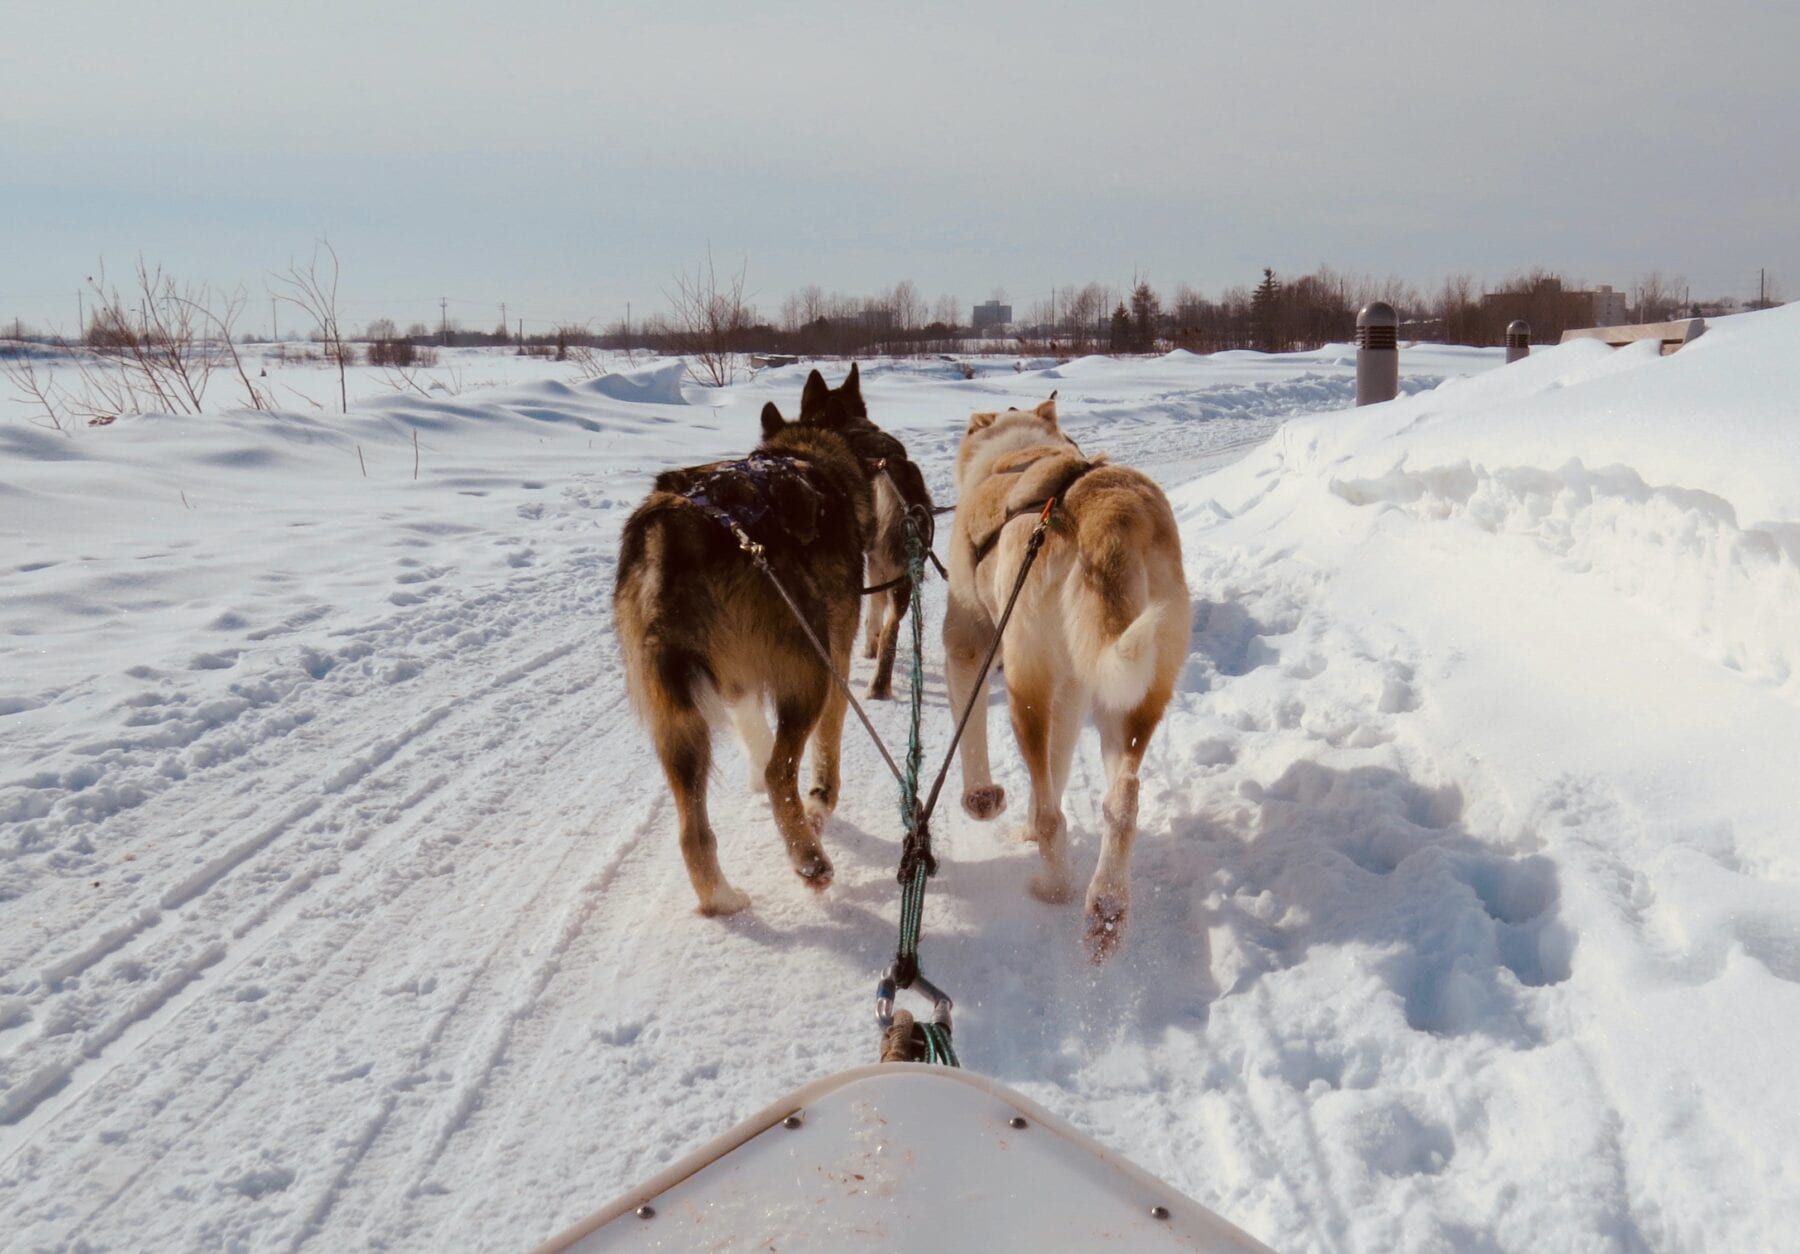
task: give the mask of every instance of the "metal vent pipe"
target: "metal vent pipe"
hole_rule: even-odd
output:
[[[1356,404],[1360,406],[1380,403],[1394,399],[1398,391],[1398,318],[1394,309],[1385,302],[1373,302],[1360,310],[1356,322],[1357,350],[1356,359]]]
[[[1505,361],[1509,364],[1529,355],[1530,331],[1528,323],[1521,319],[1515,319],[1508,324],[1505,335]]]

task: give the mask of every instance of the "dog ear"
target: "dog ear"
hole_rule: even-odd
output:
[[[972,433],[990,426],[999,416],[997,411],[972,412],[965,433]]]
[[[840,393],[847,401],[858,407],[862,406],[863,400],[860,388],[859,365],[853,362],[846,378],[840,389]]]
[[[1039,404],[1035,410],[1036,415],[1053,423],[1057,421],[1056,393],[1054,391],[1047,400]]]
[[[787,425],[774,402],[767,402],[761,412],[761,426],[764,439],[771,438]]]
[[[803,389],[800,411],[802,422],[812,413],[823,405],[830,392],[819,370],[815,369],[810,372]]]

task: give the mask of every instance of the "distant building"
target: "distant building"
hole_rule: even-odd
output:
[[[1566,289],[1557,277],[1542,277],[1528,288],[1486,293],[1481,298],[1481,307],[1489,322],[1497,328],[1514,319],[1521,319],[1529,323],[1534,342],[1554,342],[1565,329],[1623,325],[1629,322],[1625,295],[1604,284],[1593,290]]]
[[[1589,294],[1592,304],[1592,326],[1603,327],[1625,325],[1628,319],[1626,298],[1624,293],[1615,291],[1608,285],[1600,285]]]
[[[971,319],[971,328],[977,335],[986,330],[1003,328],[1012,322],[1012,306],[996,301],[990,301],[973,307]]]

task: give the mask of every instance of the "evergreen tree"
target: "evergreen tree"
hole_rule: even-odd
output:
[[[1147,282],[1139,282],[1132,293],[1131,302],[1131,332],[1134,351],[1149,352],[1154,350],[1161,316],[1160,301]]]
[[[1130,315],[1124,303],[1120,302],[1112,313],[1110,332],[1110,341],[1111,351],[1115,353],[1131,351],[1133,329]]]
[[[1252,294],[1251,305],[1252,336],[1257,347],[1266,352],[1280,351],[1285,347],[1279,325],[1282,288],[1272,269],[1266,267],[1263,272],[1264,278]]]

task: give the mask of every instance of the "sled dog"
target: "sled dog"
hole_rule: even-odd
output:
[[[1109,957],[1123,939],[1129,903],[1129,858],[1136,827],[1140,764],[1187,654],[1191,614],[1176,523],[1164,493],[1142,472],[1086,456],[1059,429],[1054,395],[1033,409],[973,413],[956,457],[957,489],[944,634],[948,688],[953,712],[964,708],[1046,501],[1054,499],[1047,536],[1005,632],[1005,678],[1011,722],[1031,779],[1031,809],[1019,835],[1039,843],[1043,866],[1030,887],[1044,901],[1065,901],[1072,895],[1062,798],[1079,729],[1090,713],[1099,731],[1108,789],[1103,805],[1104,833],[1098,865],[1086,894],[1085,940],[1095,962]],[[1005,808],[1005,793],[990,777],[985,700],[979,700],[960,747],[965,811],[978,820],[992,819]]]
[[[676,800],[682,852],[702,913],[721,916],[743,909],[750,899],[725,880],[705,806],[714,726],[732,724],[751,763],[752,788],[765,788],[793,868],[807,885],[822,890],[833,874],[819,836],[839,797],[839,756],[846,703],[784,599],[740,545],[738,531],[760,547],[840,674],[846,674],[857,631],[865,556],[877,522],[868,452],[878,457],[899,445],[869,422],[854,364],[844,384],[832,390],[815,370],[805,383],[798,420],[787,422],[772,402],[761,411],[762,440],[748,458],[664,472],[623,529],[614,596],[615,619],[632,704],[646,724]],[[813,781],[804,802],[797,789],[800,759],[810,737]],[[763,713],[766,702],[776,715],[772,735]]]
[[[867,578],[869,587],[883,589],[869,593],[863,656],[876,659],[876,667],[865,695],[872,699],[889,699],[892,694],[891,680],[902,620],[910,604],[912,584],[907,574],[905,522],[909,509],[919,525],[919,541],[929,550],[933,537],[933,504],[921,473],[911,461],[905,459],[903,446],[888,435],[895,450],[882,458],[884,472],[874,475],[875,531],[868,555]]]

